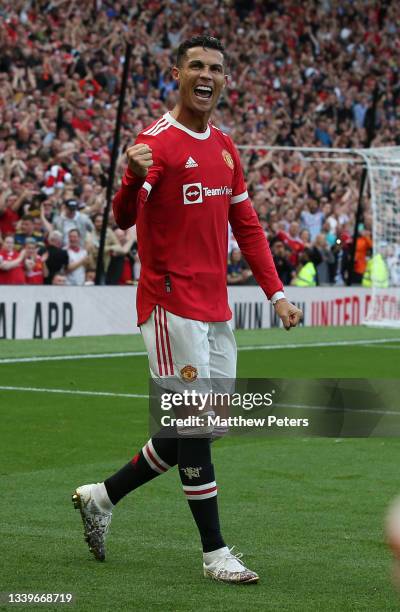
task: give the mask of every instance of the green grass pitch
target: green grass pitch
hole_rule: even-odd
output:
[[[104,353],[143,352],[141,337],[101,337],[38,341],[0,342],[0,400],[1,434],[0,457],[1,498],[0,545],[1,554],[0,591],[29,592],[73,592],[77,598],[74,609],[85,611],[125,610],[174,612],[205,611],[264,611],[398,610],[400,601],[391,584],[391,556],[384,543],[383,518],[389,501],[400,492],[399,462],[400,442],[396,437],[361,439],[228,437],[214,446],[223,533],[228,544],[238,546],[249,566],[261,574],[259,585],[237,587],[215,583],[202,578],[200,542],[174,469],[124,499],[115,511],[108,542],[107,559],[103,565],[92,559],[83,540],[79,513],[73,509],[69,497],[77,485],[103,479],[130,459],[147,439],[147,400],[118,394],[147,394],[147,360],[144,354],[107,358]],[[400,332],[359,328],[299,329],[287,333],[281,330],[238,331],[240,377],[310,378],[333,377],[399,378]],[[31,360],[57,355],[74,356],[66,360]],[[107,396],[83,395],[79,391],[111,393]],[[82,357],[91,353],[102,354],[94,360]]]

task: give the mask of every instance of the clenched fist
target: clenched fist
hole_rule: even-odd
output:
[[[128,148],[126,152],[128,161],[128,166],[131,171],[137,176],[142,178],[146,177],[148,173],[148,169],[153,165],[152,152],[151,148],[148,145],[140,143],[141,144],[136,144]]]
[[[277,301],[274,306],[276,312],[280,318],[286,330],[290,330],[291,327],[297,326],[300,321],[303,317],[303,312],[293,304],[292,304],[283,298]]]

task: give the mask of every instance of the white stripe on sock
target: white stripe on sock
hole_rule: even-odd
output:
[[[191,495],[187,493],[185,494],[187,499],[193,501],[208,499],[217,495],[217,489],[210,491],[210,492],[198,495]]]
[[[170,469],[172,467],[166,463],[158,454],[155,449],[151,438],[148,442],[147,444],[149,447],[152,454],[157,461],[166,471]]]
[[[151,469],[160,474],[164,473],[166,470],[160,468],[156,465],[152,459],[149,454],[148,447],[147,443],[142,449],[143,454]]]
[[[212,481],[212,482],[205,484],[193,486],[191,485],[183,485],[183,488],[185,492],[196,491],[206,490],[217,486],[216,481]]]

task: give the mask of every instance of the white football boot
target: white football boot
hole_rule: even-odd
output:
[[[105,561],[105,539],[111,522],[113,506],[109,500],[103,483],[97,484],[91,484],[78,487],[72,496],[72,501],[75,509],[79,509],[81,515],[84,528],[84,538],[88,545],[90,553],[91,551],[97,560]]]
[[[203,553],[203,566],[204,576],[225,583],[242,584],[257,583],[260,577],[254,572],[245,567],[241,561],[242,553],[232,554],[233,548],[225,547],[210,553]]]

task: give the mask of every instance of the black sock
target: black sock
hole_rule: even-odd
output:
[[[177,463],[177,444],[178,440],[174,438],[160,438],[154,437],[149,440],[141,450],[132,460],[113,475],[105,480],[104,482],[109,498],[114,505],[130,492],[163,473],[167,471]]]
[[[209,552],[226,546],[220,531],[217,498],[217,489],[215,481],[214,470],[211,461],[210,440],[205,438],[181,438],[178,442],[178,462],[179,472],[184,492],[188,501],[192,514],[199,530],[204,553]]]

